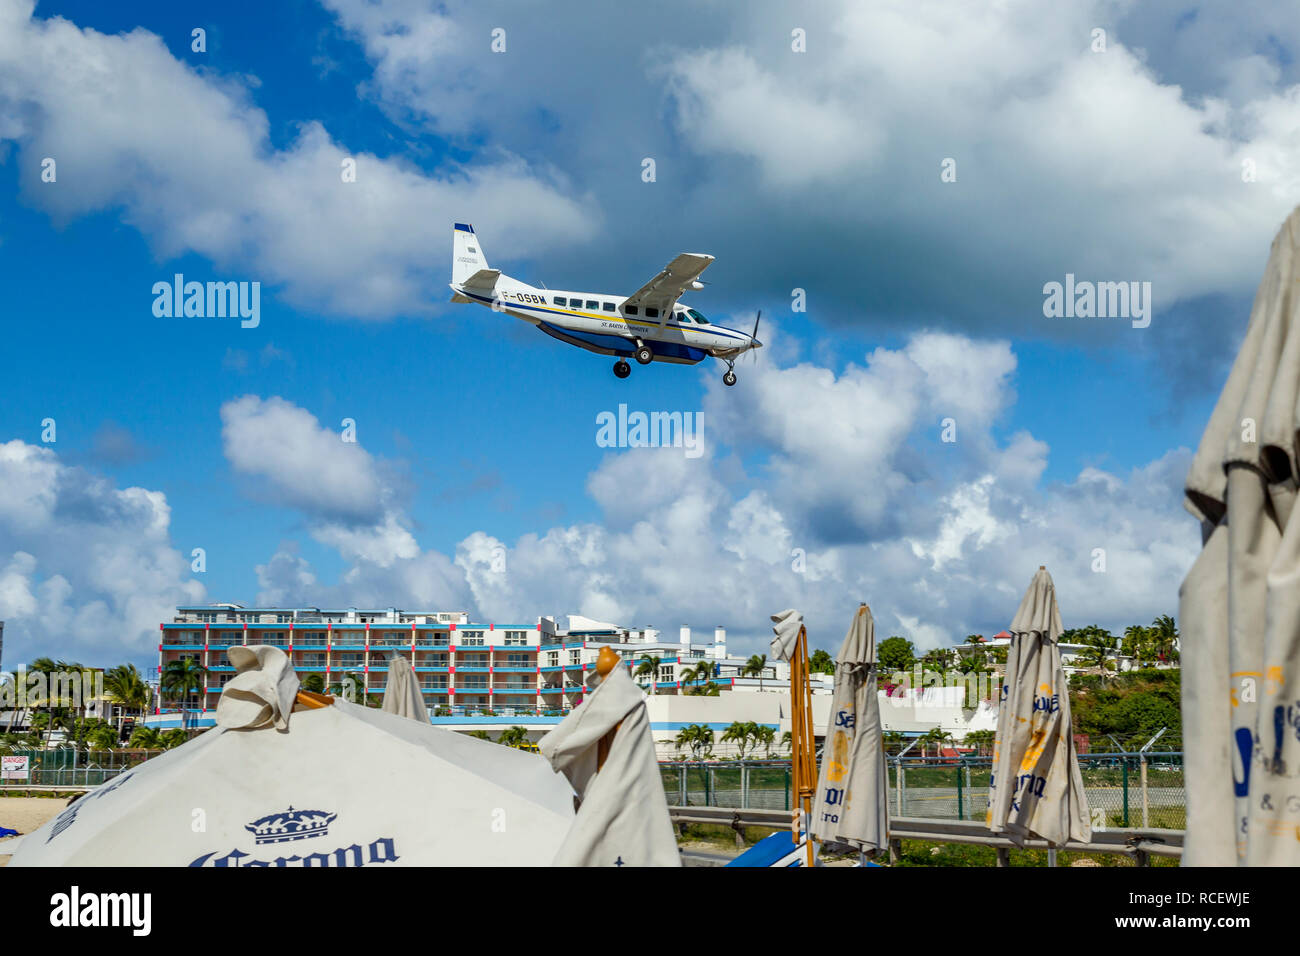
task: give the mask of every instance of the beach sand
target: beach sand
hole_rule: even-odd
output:
[[[0,827],[18,830],[20,835],[32,832],[59,813],[68,803],[67,798],[46,798],[2,797],[0,801]],[[5,866],[10,859],[5,847],[13,838],[0,840],[0,866]]]

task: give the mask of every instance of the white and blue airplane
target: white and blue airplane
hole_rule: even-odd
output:
[[[560,341],[600,354],[618,356],[613,373],[622,380],[630,374],[629,356],[644,366],[654,361],[694,365],[710,355],[726,363],[725,385],[736,384],[735,362],[741,355],[762,345],[756,338],[761,311],[751,333],[714,325],[701,312],[678,303],[684,292],[704,288],[698,277],[715,258],[706,254],[681,253],[666,268],[630,296],[601,293],[560,291],[534,287],[489,267],[472,225],[456,223],[453,230],[452,303],[477,303],[524,320]]]

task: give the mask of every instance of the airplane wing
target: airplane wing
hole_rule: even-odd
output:
[[[709,254],[681,253],[677,256],[657,275],[630,296],[624,304],[641,307],[649,306],[660,309],[661,317],[666,313],[670,313],[678,298],[683,294],[715,258]]]

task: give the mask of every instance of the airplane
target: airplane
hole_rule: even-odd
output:
[[[736,384],[735,359],[763,344],[756,338],[761,310],[750,333],[712,324],[703,314],[678,302],[685,291],[704,288],[698,277],[715,257],[691,252],[678,255],[659,274],[629,296],[601,293],[560,291],[534,287],[489,267],[472,224],[454,223],[451,290],[453,303],[477,303],[524,320],[556,339],[598,354],[618,356],[613,373],[622,380],[630,375],[629,357],[646,366],[653,362],[695,365],[710,355],[726,363],[725,386]]]

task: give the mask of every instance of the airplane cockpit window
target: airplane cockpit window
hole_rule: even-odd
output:
[[[687,309],[686,312],[697,324],[710,324],[707,318],[699,312],[693,309]]]

